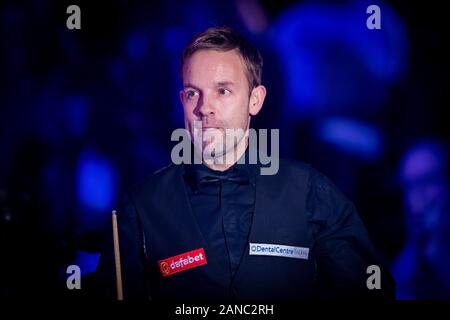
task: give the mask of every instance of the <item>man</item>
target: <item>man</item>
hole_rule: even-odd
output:
[[[294,299],[373,296],[382,297],[393,297],[393,282],[386,270],[381,268],[380,279],[374,289],[367,272],[369,266],[380,267],[366,231],[353,206],[328,179],[310,167],[300,162],[281,160],[276,174],[262,174],[262,164],[249,161],[252,150],[249,146],[248,131],[251,117],[257,115],[263,104],[267,89],[261,85],[262,59],[258,51],[237,33],[229,28],[210,28],[194,38],[183,52],[182,61],[183,88],[180,93],[185,115],[185,126],[193,141],[195,154],[204,163],[172,164],[156,173],[130,192],[118,217],[124,298],[179,299]],[[101,287],[114,294],[114,261],[110,244],[102,258],[98,271]],[[230,143],[225,143],[230,128],[238,132]]]
[[[414,144],[406,152],[401,162],[400,171],[400,176],[402,184],[406,223],[406,237],[404,246],[392,266],[392,272],[398,284],[397,299],[433,299],[446,300],[450,299],[450,275],[448,271],[450,267],[450,203],[449,198],[450,192],[448,174],[449,153],[446,143],[431,139],[427,139]]]

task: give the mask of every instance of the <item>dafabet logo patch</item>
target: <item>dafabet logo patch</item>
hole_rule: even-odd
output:
[[[162,260],[158,261],[159,268],[162,276],[165,277],[183,271],[196,267],[207,264],[206,256],[203,248],[200,248],[184,253]]]

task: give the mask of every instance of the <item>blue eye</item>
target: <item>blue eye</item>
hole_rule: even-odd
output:
[[[230,93],[230,91],[228,89],[224,88],[220,88],[218,91],[220,95],[226,95]]]
[[[188,99],[192,99],[194,97],[198,95],[198,92],[194,90],[188,90],[184,92],[186,93],[185,94]]]

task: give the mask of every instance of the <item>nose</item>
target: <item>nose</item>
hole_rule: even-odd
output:
[[[207,95],[208,94],[203,94],[199,97],[196,109],[196,114],[202,118],[207,117],[214,114],[214,107],[211,100]]]

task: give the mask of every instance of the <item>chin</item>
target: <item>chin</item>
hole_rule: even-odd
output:
[[[217,145],[214,143],[212,143],[204,142],[202,148],[202,153],[207,157],[211,156],[211,158],[215,158],[220,157],[224,155],[224,149],[223,145]]]

